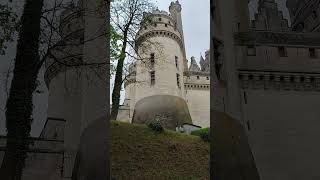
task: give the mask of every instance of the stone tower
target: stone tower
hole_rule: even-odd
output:
[[[170,16],[172,16],[175,21],[176,28],[177,28],[181,35],[181,37],[183,45],[184,51],[183,49],[184,57],[184,68],[187,69],[187,63],[185,50],[185,46],[183,30],[182,18],[182,14],[181,13],[182,9],[181,5],[178,0],[175,2],[171,2],[170,6],[169,7]]]
[[[61,14],[60,31],[65,40],[56,48],[52,52],[55,58],[49,59],[46,63],[45,81],[49,90],[48,109],[47,113],[49,118],[61,119],[66,121],[64,129],[64,178],[70,178],[71,176],[74,160],[78,147],[81,135],[84,129],[94,121],[107,117],[107,82],[105,78],[107,74],[106,70],[107,52],[105,44],[107,43],[106,36],[101,36],[106,33],[105,13],[102,9],[102,1],[80,0],[77,6],[73,6]]]
[[[134,93],[135,98],[133,103],[135,105],[132,123],[146,123],[146,121],[154,119],[157,116],[164,120],[164,123],[167,128],[175,129],[175,127],[181,125],[185,122],[191,122],[191,118],[189,112],[185,99],[185,89],[183,79],[183,74],[186,69],[185,51],[184,47],[183,38],[181,16],[181,7],[178,2],[176,2],[171,4],[170,8],[171,14],[166,13],[168,12],[156,10],[150,13],[146,13],[136,38],[137,56],[138,60],[136,62],[134,70],[135,77],[131,78],[135,83],[135,90],[129,90],[130,84],[127,83],[126,88],[130,93]]]

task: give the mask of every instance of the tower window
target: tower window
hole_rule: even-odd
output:
[[[154,26],[157,27],[157,23],[155,23]]]
[[[159,22],[160,21],[163,19],[159,18]]]
[[[315,48],[309,48],[309,54],[311,58],[316,58],[316,53]]]
[[[150,55],[150,62],[153,68],[155,61],[155,55],[156,54],[152,53]]]
[[[178,64],[178,58],[179,57],[175,56],[175,64],[177,69],[179,69]]]
[[[199,75],[198,77],[197,75],[197,79],[200,79]]]
[[[166,27],[169,25],[165,24],[165,28]]]
[[[176,74],[177,81],[177,85],[180,89],[180,75],[178,74]]]
[[[280,57],[287,57],[287,52],[285,47],[278,47],[278,52]]]
[[[150,73],[150,77],[151,81],[150,80],[152,86],[153,85],[155,84],[155,71],[151,71]]]
[[[206,77],[207,80],[209,80],[209,77]]]
[[[253,46],[248,46],[247,49],[247,55],[250,56],[256,56],[256,48]]]

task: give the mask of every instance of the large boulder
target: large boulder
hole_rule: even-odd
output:
[[[184,123],[192,123],[191,117],[188,108],[187,103],[181,97],[168,95],[157,95],[153,96],[146,97],[140,100],[136,103],[132,121],[134,123],[141,123],[148,124],[158,118],[161,120],[162,125],[166,128],[174,130],[178,126],[180,126]]]

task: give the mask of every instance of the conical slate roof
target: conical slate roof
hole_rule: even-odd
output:
[[[197,63],[194,56],[192,56],[191,59],[191,64],[189,68],[189,71],[200,71],[200,68]]]

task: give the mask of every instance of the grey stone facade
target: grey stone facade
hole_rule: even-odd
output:
[[[247,26],[249,17],[245,15],[246,8],[239,8],[239,3],[246,4],[245,1],[225,0],[216,3],[217,13],[213,22],[221,27],[215,27],[213,42],[214,48],[214,60],[216,72],[214,98],[216,106],[212,107],[217,111],[226,113],[237,120],[245,129],[258,172],[261,180],[282,180],[319,179],[320,174],[317,170],[316,162],[320,161],[318,153],[320,146],[314,142],[320,134],[314,128],[320,125],[317,120],[320,116],[317,106],[320,97],[318,85],[320,71],[319,62],[319,39],[320,35],[316,29],[319,17],[312,20],[308,17],[316,17],[313,10],[318,8],[319,1],[307,0],[292,1],[288,0],[287,4],[291,15],[292,29],[288,27],[287,21],[283,18],[282,13],[278,11],[277,5],[274,0],[259,0],[259,6],[255,21],[251,22],[251,26]],[[305,26],[297,28],[302,21]],[[232,19],[243,19],[233,23]]]

